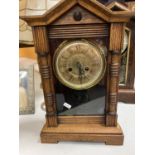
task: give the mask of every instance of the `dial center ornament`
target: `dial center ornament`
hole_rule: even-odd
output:
[[[77,90],[81,90],[90,88],[100,82],[104,75],[106,67],[106,61],[103,49],[96,44],[85,40],[78,40],[74,41],[66,41],[61,44],[56,51],[53,58],[55,75],[56,75],[57,79],[64,85],[70,88]]]

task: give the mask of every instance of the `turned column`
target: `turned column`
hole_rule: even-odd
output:
[[[53,75],[51,65],[52,67],[52,65],[49,48],[47,35],[46,28],[47,27],[41,26],[36,26],[32,28],[33,34],[34,41],[35,47],[35,48],[37,55],[39,68],[41,75],[43,90],[45,102],[46,110],[46,118],[47,124],[49,127],[53,126],[57,126],[56,106],[56,97],[53,82]]]
[[[120,60],[121,56],[121,52],[123,37],[123,23],[112,23],[110,27],[110,41],[108,57],[108,63],[107,87],[106,112],[106,126],[116,126],[117,124],[117,106],[118,96],[119,78]]]

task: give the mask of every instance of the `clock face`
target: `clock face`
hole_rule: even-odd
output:
[[[79,40],[77,41],[66,41],[61,44],[56,51],[54,57],[54,69],[56,76],[61,83],[66,86],[73,89],[77,90],[81,90],[90,88],[97,84],[99,81],[103,78],[106,66],[106,62],[104,54],[104,50],[103,52],[100,47],[93,43],[89,42],[85,40]]]

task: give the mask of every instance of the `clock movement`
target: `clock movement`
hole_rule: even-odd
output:
[[[104,5],[95,0],[62,0],[55,6],[42,15],[36,16],[22,16],[20,18],[26,21],[32,28],[33,35],[36,53],[37,52],[39,68],[41,76],[45,102],[46,110],[46,121],[41,132],[41,143],[56,143],[59,141],[84,141],[105,142],[106,144],[117,145],[122,145],[124,136],[121,128],[117,121],[117,105],[119,81],[119,75],[121,60],[121,54],[127,45],[123,44],[124,39],[127,42],[126,32],[124,31],[125,25],[134,14],[134,13],[126,3],[122,3],[114,2]]]

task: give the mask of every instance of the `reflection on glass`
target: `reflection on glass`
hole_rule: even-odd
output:
[[[102,115],[104,114],[105,98],[105,91],[104,86],[103,86],[99,84],[87,90],[83,90],[79,91],[70,89],[63,86],[62,85],[64,92],[62,93],[58,93],[56,94],[57,106],[58,115]]]

